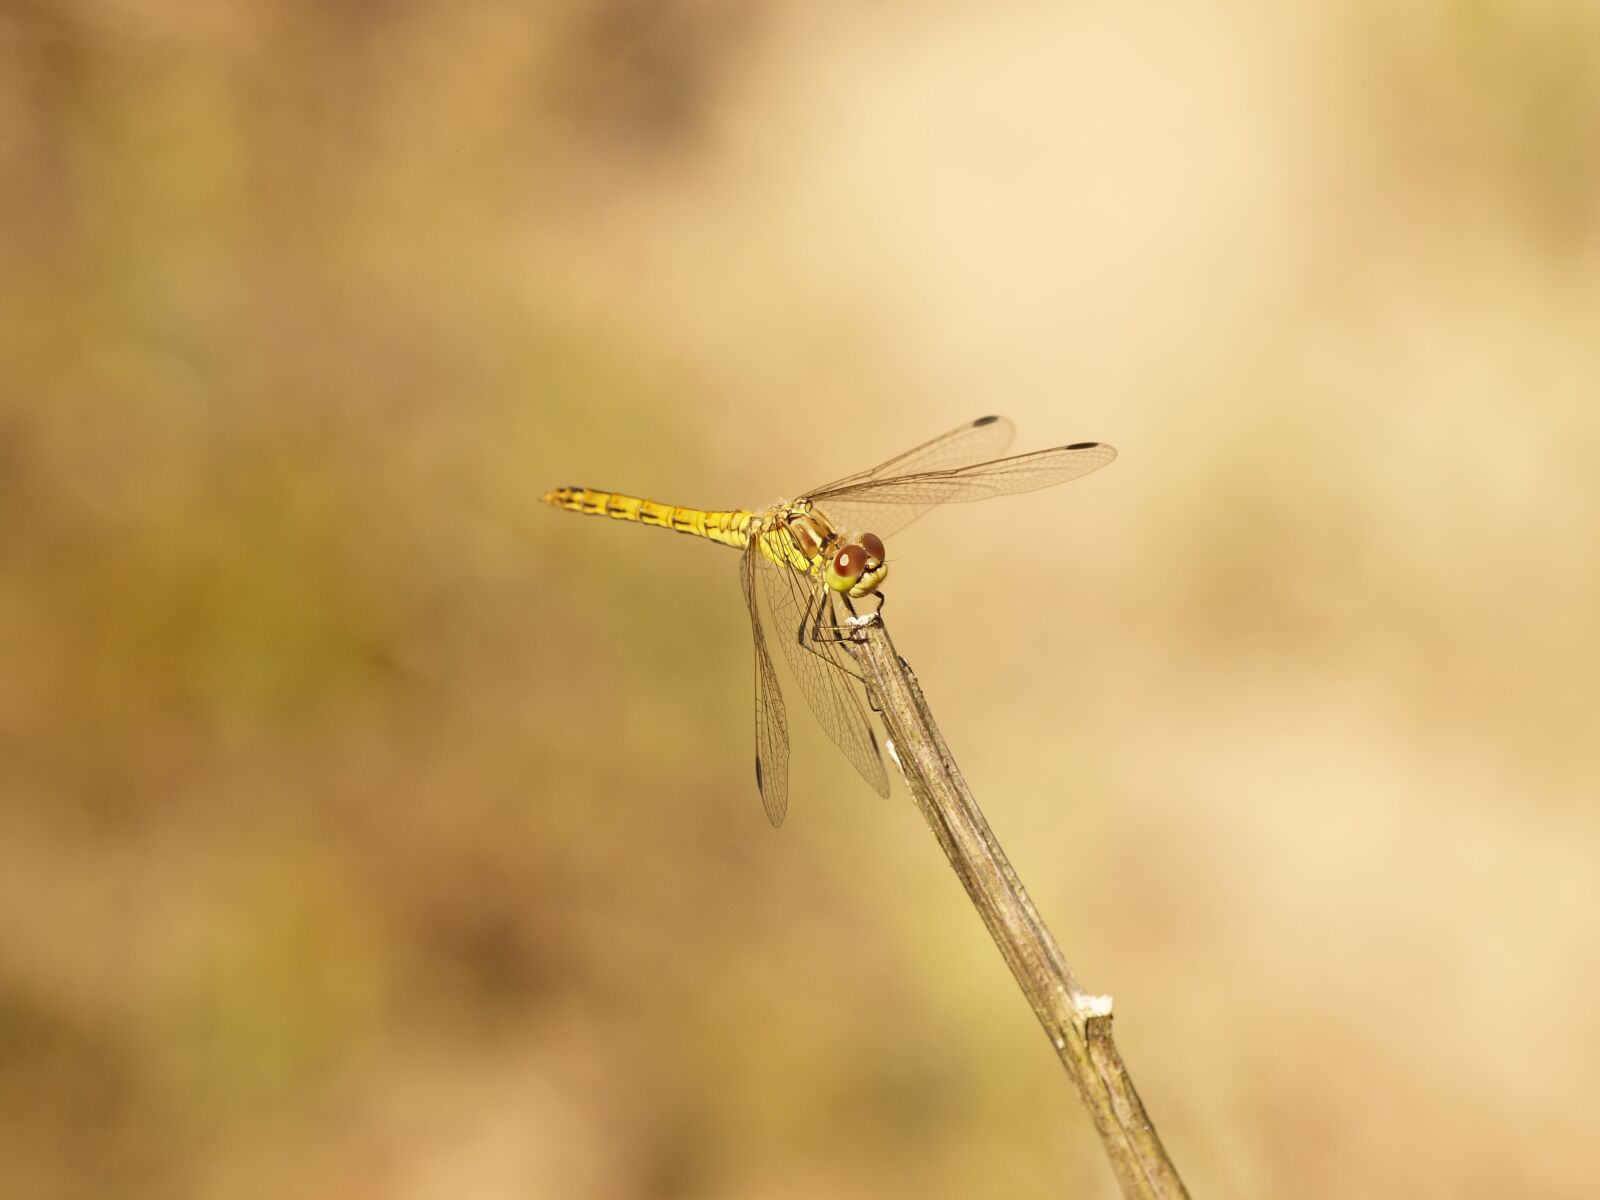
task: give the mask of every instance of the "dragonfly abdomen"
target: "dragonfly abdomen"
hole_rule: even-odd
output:
[[[755,515],[746,510],[711,511],[672,505],[638,497],[581,487],[563,487],[544,494],[545,503],[571,511],[666,528],[741,549],[748,544],[748,526]]]

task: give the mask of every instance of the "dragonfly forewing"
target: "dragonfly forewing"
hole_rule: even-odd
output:
[[[867,480],[902,476],[937,470],[948,470],[996,459],[1009,447],[1015,436],[1014,424],[1003,417],[987,416],[971,421],[868,469],[856,472],[826,485],[816,491],[838,492]]]
[[[808,493],[806,498],[843,527],[854,531],[869,530],[885,538],[905,527],[929,510],[942,504],[974,501],[1041,489],[1069,481],[1109,464],[1117,456],[1114,448],[1101,443],[1079,443],[993,461],[976,463],[958,467],[870,478],[829,486]]]

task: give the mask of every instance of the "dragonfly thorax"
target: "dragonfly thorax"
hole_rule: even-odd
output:
[[[780,518],[795,546],[808,561],[812,561],[830,549],[840,537],[822,514],[804,505],[787,508]]]
[[[811,555],[813,562],[822,564],[820,573],[830,588],[860,598],[870,595],[881,585],[888,573],[883,541],[874,534],[866,532],[855,533],[848,537],[833,527],[822,514],[809,508],[792,511],[789,528],[798,545]]]

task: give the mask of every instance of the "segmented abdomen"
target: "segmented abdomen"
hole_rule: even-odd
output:
[[[545,494],[545,502],[572,511],[666,528],[741,549],[747,545],[755,514],[745,510],[711,511],[672,505],[638,497],[580,487],[562,487]]]

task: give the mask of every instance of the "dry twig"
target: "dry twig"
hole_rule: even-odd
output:
[[[1140,1100],[1112,1039],[1111,997],[1089,995],[1080,986],[981,813],[940,734],[912,671],[896,652],[883,623],[875,613],[853,618],[849,644],[889,733],[891,757],[1059,1055],[1096,1124],[1124,1196],[1144,1200],[1177,1200],[1188,1195]]]

